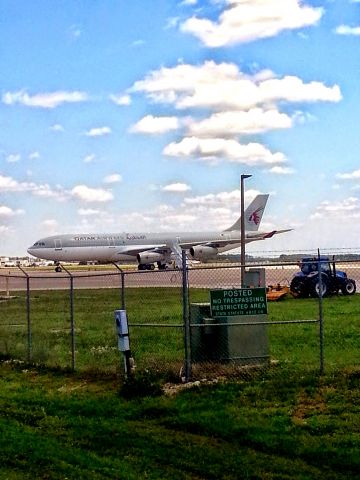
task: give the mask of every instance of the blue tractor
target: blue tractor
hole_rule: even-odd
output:
[[[323,297],[333,294],[337,294],[341,291],[343,295],[353,295],[356,291],[356,284],[354,280],[347,277],[346,273],[335,268],[335,261],[330,262],[329,258],[325,256],[317,257],[310,257],[302,259],[299,266],[301,271],[295,274],[290,284],[290,291],[294,297],[299,298],[311,297],[320,297],[320,284],[321,286],[321,292]],[[319,274],[319,264],[321,272],[321,282]]]

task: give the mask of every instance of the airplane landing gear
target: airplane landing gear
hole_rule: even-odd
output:
[[[62,269],[59,262],[55,262],[55,272],[58,273],[62,272]]]
[[[157,265],[159,270],[163,270],[167,269],[167,264],[165,263],[157,262]]]
[[[153,270],[155,269],[155,265],[153,264],[139,264],[138,266],[138,270]]]

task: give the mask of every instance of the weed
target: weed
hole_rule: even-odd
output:
[[[146,369],[140,372],[136,372],[133,374],[128,376],[120,388],[119,393],[123,398],[128,399],[136,398],[141,397],[147,397],[160,396],[163,392],[161,384],[158,373],[150,371]]]

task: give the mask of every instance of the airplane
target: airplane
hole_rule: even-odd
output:
[[[182,250],[186,251],[190,259],[197,261],[207,261],[216,258],[218,254],[239,247],[241,243],[241,217],[239,217],[233,225],[221,232],[155,233],[74,234],[55,235],[38,240],[27,250],[30,255],[42,259],[54,261],[56,271],[61,272],[60,262],[85,262],[96,261],[102,263],[112,263],[137,260],[139,270],[153,270],[156,262],[159,270],[165,269],[175,261],[177,268],[182,266]],[[271,238],[276,234],[287,232],[291,229],[262,232],[258,230],[265,208],[269,194],[261,194],[256,196],[245,211],[245,243]]]

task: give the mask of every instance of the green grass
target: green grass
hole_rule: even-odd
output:
[[[184,358],[181,294],[180,288],[126,288],[126,303],[130,325],[131,345],[138,369],[151,369],[170,378],[178,377]],[[100,289],[96,290],[75,290],[74,305],[76,344],[76,366],[78,370],[97,371],[115,373],[122,369],[122,359],[118,351],[113,312],[120,307],[120,292],[116,289]],[[71,366],[70,309],[69,291],[36,291],[31,293],[32,358],[34,362],[50,366],[66,368]],[[360,364],[360,332],[358,327],[360,315],[360,294],[350,297],[334,297],[323,299],[324,321],[325,369],[331,371]],[[278,368],[300,371],[318,372],[319,366],[319,324],[289,324],[285,325],[272,325],[268,327],[271,360],[276,360]],[[26,301],[24,292],[19,292],[17,297],[0,303],[0,354],[9,355],[13,358],[27,359]],[[294,299],[289,297],[279,302],[269,302],[269,321],[318,319],[318,302],[313,299]],[[201,289],[191,289],[190,302],[203,302],[209,299],[208,291]],[[212,374],[220,374],[213,365]],[[158,325],[149,327],[139,326],[145,324]]]
[[[183,361],[183,339],[182,322],[181,292],[179,288],[157,289],[126,289],[126,301],[130,324],[155,324],[159,327],[131,327],[131,343],[138,369],[133,383],[123,385],[120,356],[117,351],[113,312],[120,304],[119,290],[75,290],[76,374],[63,369],[71,364],[69,325],[69,293],[63,291],[33,292],[31,298],[33,359],[38,365],[7,361],[0,362],[0,480],[55,479],[219,479],[344,479],[360,477],[360,330],[360,296],[326,298],[323,303],[324,317],[325,375],[319,377],[319,324],[272,325],[268,328],[271,358],[278,362],[270,368],[246,371],[233,382],[196,385],[173,396],[157,395],[158,385],[166,379],[176,380]],[[0,355],[26,359],[26,325],[25,296],[20,292],[16,298],[0,303]],[[317,319],[319,303],[313,299],[296,300],[288,298],[280,302],[269,303],[269,321]],[[204,290],[190,290],[191,302],[208,301],[208,293]]]
[[[20,364],[1,362],[0,370],[0,479],[18,480],[35,479],[186,479],[292,479],[340,479],[357,478],[360,474],[360,422],[359,418],[360,392],[360,369],[343,369],[335,375],[318,376],[280,373],[275,377],[264,373],[255,379],[195,387],[172,396],[145,397],[126,400],[118,396],[118,382],[115,376],[94,377],[88,374],[67,374]]]

